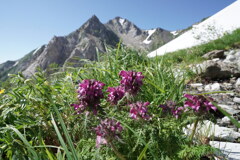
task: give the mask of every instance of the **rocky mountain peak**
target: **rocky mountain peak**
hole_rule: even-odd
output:
[[[84,23],[82,27],[81,26],[80,30],[84,30],[86,33],[93,34],[95,32],[97,32],[102,29],[105,28],[104,26],[100,21],[94,14],[88,21]]]
[[[127,19],[120,17],[115,17],[115,18],[107,22],[105,25],[110,28],[117,33],[125,34],[129,34],[127,33],[132,32],[132,34],[137,35],[142,34],[142,30],[139,28],[133,23]]]
[[[95,15],[93,15],[90,19],[89,18],[87,22],[90,23],[101,23],[97,16]]]
[[[78,66],[82,65],[82,59],[96,60],[97,54],[96,49],[103,54],[106,50],[106,46],[114,47],[118,44],[121,38],[122,43],[128,47],[139,50],[150,50],[154,47],[155,48],[169,41],[171,33],[167,31],[159,32],[153,32],[142,30],[130,21],[124,18],[120,17],[116,17],[105,24],[102,24],[96,15],[94,15],[84,23],[80,28],[65,36],[55,36],[50,40],[48,44],[34,50],[21,59],[17,62],[8,62],[0,65],[0,79],[2,79],[1,77],[7,77],[7,73],[12,73],[23,72],[24,75],[29,76],[35,73],[37,67],[41,67],[45,71],[50,65],[54,63],[61,67],[74,66]]]

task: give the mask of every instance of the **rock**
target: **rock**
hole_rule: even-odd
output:
[[[233,89],[233,87],[231,83],[223,83],[222,86],[224,89],[225,90],[229,90]]]
[[[218,104],[219,108],[220,107],[229,113],[229,114],[233,115],[239,113],[240,113],[240,110],[233,109],[235,108],[232,106],[227,105],[223,104]]]
[[[221,124],[225,126],[230,124],[231,123],[230,119],[226,116],[225,117],[221,119]]]
[[[225,157],[219,159],[239,160],[240,158],[240,144],[238,143],[223,142],[217,141],[210,141],[210,145],[213,147],[220,149],[221,151],[225,156]]]
[[[193,84],[189,84],[190,87],[195,88],[202,87],[204,85],[201,83],[195,83]]]
[[[200,92],[204,91],[203,90],[203,87],[199,87],[196,89]]]
[[[236,52],[235,55],[238,60],[240,57],[240,50]]]
[[[215,80],[218,79],[227,79],[233,77],[240,77],[240,71],[236,63],[228,63],[220,61],[215,61],[217,62],[210,60],[206,61],[201,64],[195,66],[196,68],[192,70],[196,73],[201,73],[201,76],[204,78]]]
[[[220,84],[218,83],[213,83],[215,84],[210,84],[205,86],[204,90],[207,91],[212,91],[210,92],[215,91],[220,91]]]
[[[240,86],[240,78],[238,78],[235,84],[237,87]]]
[[[232,62],[236,60],[236,59],[235,55],[228,55],[224,61],[225,62]]]
[[[234,50],[230,50],[228,53],[228,55],[233,55],[237,52]]]
[[[211,60],[215,62],[221,60],[219,58],[215,58]]]
[[[240,98],[236,97],[234,97],[233,101],[240,104]]]
[[[208,59],[220,58],[221,59],[225,58],[224,51],[225,50],[215,50],[211,51],[203,55],[202,57]]]
[[[235,131],[233,130],[235,129],[225,127],[221,127],[218,125],[213,123],[213,122],[206,120],[201,123],[201,124],[199,123],[197,127],[197,131],[196,135],[199,136],[203,135],[208,137],[212,137],[212,136],[216,139],[225,140],[223,141],[235,142],[239,137],[240,139],[240,133]],[[189,125],[188,125],[185,131],[186,134],[189,135],[191,134],[193,126],[193,124]]]

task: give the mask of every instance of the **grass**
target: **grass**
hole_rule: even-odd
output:
[[[0,89],[5,89],[5,92],[0,94],[0,158],[5,159],[99,159],[109,159],[113,160],[118,159],[173,159],[200,159],[204,156],[213,157],[215,149],[202,143],[196,139],[192,140],[191,136],[185,135],[182,129],[188,124],[193,123],[196,119],[203,120],[205,117],[199,117],[192,112],[183,112],[178,119],[170,113],[165,112],[158,106],[170,100],[175,102],[177,107],[182,107],[185,100],[183,93],[185,86],[185,81],[189,78],[187,73],[177,77],[173,70],[175,66],[199,62],[199,59],[204,53],[214,49],[224,49],[233,47],[240,40],[240,30],[236,30],[232,35],[227,35],[221,39],[189,50],[184,50],[151,59],[135,51],[123,47],[119,44],[117,49],[109,49],[106,54],[100,55],[97,62],[93,62],[85,61],[85,66],[77,68],[68,67],[63,71],[56,72],[48,77],[43,71],[39,71],[35,76],[27,79],[21,74],[11,76],[7,84]],[[77,114],[70,105],[78,101],[76,90],[78,83],[85,79],[95,79],[106,84],[103,90],[104,97],[101,101],[100,106],[104,112],[97,115],[91,114]],[[109,103],[107,99],[108,95],[106,91],[108,87],[118,86],[120,82],[119,72],[123,70],[140,72],[144,75],[143,84],[138,94],[130,97],[127,96],[116,105]],[[123,130],[117,140],[113,139],[106,145],[96,148],[96,134],[94,128],[105,118],[112,118],[121,123]],[[148,109],[148,113],[152,118],[149,122],[143,119],[135,120],[129,116],[129,103],[134,103],[138,101],[145,102],[150,102]]]
[[[205,44],[194,47],[187,49],[180,50],[175,52],[169,53],[163,56],[168,63],[172,65],[176,65],[180,64],[182,66],[197,63],[202,62],[204,59],[202,57],[204,54],[210,51],[215,50],[228,50],[234,48],[239,48],[240,46],[240,29],[238,29],[233,32],[234,33],[224,35],[223,37]]]

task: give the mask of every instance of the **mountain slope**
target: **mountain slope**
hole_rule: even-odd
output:
[[[155,46],[160,46],[168,42],[173,39],[173,34],[172,34],[168,31],[160,28],[149,30],[142,30],[139,28],[134,24],[128,20],[120,17],[116,17],[105,24],[105,26],[114,32],[122,41],[126,46],[131,47],[135,49],[139,49],[141,50],[148,51],[153,50],[154,45]]]
[[[126,19],[121,18],[117,17],[104,24],[101,23],[98,18],[94,15],[85,23],[78,29],[68,35],[64,36],[55,36],[51,39],[47,45],[44,45],[39,48],[34,50],[28,54],[24,57],[16,61],[9,61],[0,65],[0,79],[6,79],[7,73],[12,73],[23,72],[24,75],[29,76],[35,73],[38,67],[42,68],[44,70],[48,68],[50,64],[56,64],[61,67],[64,67],[69,65],[74,66],[78,66],[83,64],[79,61],[82,59],[96,60],[97,56],[97,50],[102,53],[104,53],[107,46],[116,47],[117,43],[121,40],[123,44],[127,46],[138,50],[149,51],[164,44],[172,39],[173,35],[168,31],[164,30],[160,28],[155,29],[146,31],[139,28],[131,22]]]
[[[162,55],[169,52],[173,52],[177,50],[182,49],[188,48],[217,39],[221,37],[227,32],[231,32],[236,29],[240,27],[239,15],[240,13],[240,0],[238,0],[234,2],[234,3],[220,11],[214,15],[208,18],[202,22],[198,24],[193,26],[192,28],[173,40],[166,44],[162,46],[158,49],[149,53],[148,55],[149,57],[153,57],[157,55]]]

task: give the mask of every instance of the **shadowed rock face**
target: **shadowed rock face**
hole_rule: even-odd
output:
[[[94,14],[86,23],[84,23],[81,27],[75,31],[66,36],[55,36],[51,39],[47,45],[44,45],[39,48],[34,50],[22,58],[17,61],[9,61],[0,65],[0,80],[2,77],[6,77],[7,73],[16,73],[19,71],[23,72],[24,75],[29,76],[36,72],[37,68],[40,67],[44,70],[48,68],[50,64],[56,64],[61,67],[62,66],[67,66],[69,63],[72,66],[77,66],[81,65],[80,59],[87,59],[92,61],[96,60],[97,56],[96,48],[100,52],[104,54],[106,46],[115,47],[119,42],[121,38],[122,43],[129,47],[146,51],[150,50],[154,46],[158,45],[158,46],[170,41],[173,37],[171,33],[165,30],[159,28],[155,30],[154,34],[149,35],[149,32],[144,30],[139,29],[136,25],[126,19],[121,18],[117,17],[111,20],[107,24],[102,24]],[[149,44],[142,43],[148,37]]]

